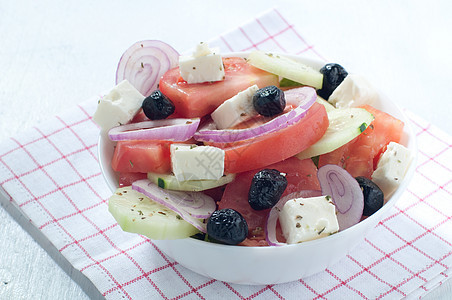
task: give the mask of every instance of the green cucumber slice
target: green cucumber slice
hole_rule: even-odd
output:
[[[217,187],[222,186],[233,181],[235,177],[235,174],[228,174],[224,176],[217,180],[196,180],[178,181],[174,175],[170,174],[166,174],[148,173],[148,179],[160,187],[166,189],[170,190],[187,191],[201,191]]]
[[[299,83],[292,80],[286,78],[282,78],[280,82],[280,86],[281,88],[286,87],[296,87],[301,86],[303,85]]]
[[[108,205],[109,211],[124,231],[143,235],[155,240],[174,239],[180,239],[189,237],[199,232],[195,227],[181,218],[178,214],[162,205],[151,200],[151,199],[127,186],[118,188],[113,195],[109,198]]]
[[[259,51],[253,51],[248,58],[248,62],[252,65],[258,68],[277,75],[299,83],[303,85],[311,86],[317,89],[321,89],[323,84],[323,74],[316,70],[304,64],[283,56]]]
[[[361,108],[349,108],[347,109],[335,109],[328,112],[329,126],[327,130],[321,139],[307,149],[296,155],[300,159],[304,159],[313,157],[330,152],[349,142],[362,133],[370,124],[374,118],[373,115],[366,110]]]

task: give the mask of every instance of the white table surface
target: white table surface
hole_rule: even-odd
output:
[[[400,104],[452,135],[450,79],[452,72],[452,1],[393,1],[389,0],[371,1],[277,1],[265,0],[242,1],[232,0],[222,2],[194,0],[190,1],[108,0],[91,1],[11,0],[0,0],[0,140],[9,137],[113,86],[117,62],[123,51],[133,42],[144,39],[161,39],[181,51],[233,28],[277,5],[280,11],[322,55],[331,61],[340,63],[353,72],[363,74]],[[75,270],[47,240],[13,207],[5,200],[0,211],[0,299],[73,299],[102,298],[97,290],[79,271]],[[430,293],[425,299],[451,298],[452,294],[450,281]]]

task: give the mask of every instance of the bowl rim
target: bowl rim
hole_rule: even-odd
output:
[[[382,219],[406,190],[415,172],[418,156],[417,140],[411,123],[406,115],[397,103],[390,101],[386,94],[376,87],[375,87],[384,103],[390,103],[400,116],[398,117],[404,124],[403,132],[408,140],[405,146],[411,150],[412,160],[410,165],[401,184],[382,207],[375,213],[356,224],[344,230],[323,238],[318,239],[295,244],[286,244],[279,246],[245,246],[229,245],[214,243],[190,237],[178,240],[184,240],[190,243],[198,244],[204,247],[210,247],[214,249],[221,249],[227,247],[229,250],[232,247],[241,251],[272,251],[276,248],[299,247],[306,247],[326,243],[340,239],[345,235],[352,235],[352,231],[358,231],[369,223],[380,223]],[[103,156],[102,152],[107,143],[115,144],[109,140],[106,132],[100,132],[98,140],[98,145],[97,149],[98,159],[102,174],[112,193],[118,188],[117,181],[118,177],[115,171],[107,172],[111,167],[110,163],[103,160]],[[300,61],[310,66],[322,66],[326,63],[319,59],[315,59],[301,55],[297,55],[270,51],[264,51],[266,52]],[[241,57],[246,58],[252,51],[243,51],[241,52],[228,52],[222,53],[222,57]]]

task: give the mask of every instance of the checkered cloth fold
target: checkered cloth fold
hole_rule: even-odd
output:
[[[87,276],[107,299],[152,299],[160,297],[167,299],[191,298],[214,299],[220,296],[228,299],[307,298],[387,298],[420,297],[447,279],[452,265],[452,170],[448,162],[452,161],[451,137],[414,114],[406,111],[418,139],[418,165],[411,184],[392,210],[350,254],[321,273],[286,284],[263,286],[246,286],[230,284],[203,277],[186,269],[160,251],[150,240],[141,236],[123,232],[108,212],[106,200],[111,195],[99,169],[97,155],[98,128],[91,119],[97,104],[97,98],[93,98],[48,121],[17,136],[3,141],[0,147],[0,187],[7,196],[55,246],[73,266]],[[277,10],[271,10],[248,23],[211,41],[210,46],[218,46],[224,51],[237,51],[259,49],[299,54],[320,58],[318,53]]]

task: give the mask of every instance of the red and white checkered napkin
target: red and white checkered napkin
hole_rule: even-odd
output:
[[[0,185],[10,198],[72,264],[89,278],[107,299],[127,298],[131,299],[178,298],[259,298],[386,298],[419,297],[449,278],[452,262],[452,171],[448,162],[452,161],[452,137],[407,111],[419,143],[418,168],[408,189],[390,212],[365,239],[348,256],[321,273],[291,283],[268,286],[245,286],[228,284],[200,276],[184,268],[161,252],[152,242],[141,236],[122,232],[107,210],[106,200],[111,195],[98,167],[97,148],[98,129],[91,118],[96,108],[97,99],[92,99],[18,136],[2,142],[0,149]],[[275,9],[250,22],[210,42],[226,51],[248,50],[254,48],[317,56],[316,52]]]

